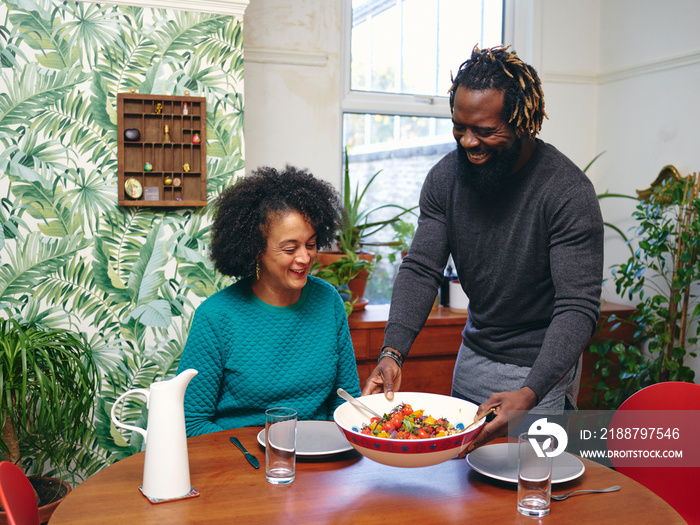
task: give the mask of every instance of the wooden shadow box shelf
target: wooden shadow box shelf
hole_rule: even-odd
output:
[[[156,95],[132,93],[118,93],[117,98],[118,126],[118,205],[123,206],[164,207],[198,207],[207,205],[206,163],[206,99],[201,97]],[[127,129],[130,140],[124,136]]]

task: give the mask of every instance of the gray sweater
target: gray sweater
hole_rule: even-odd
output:
[[[461,284],[469,299],[469,315],[463,334],[463,343],[476,352],[494,360],[532,368],[523,386],[529,386],[540,400],[577,361],[595,328],[599,313],[603,263],[603,221],[594,187],[584,173],[554,147],[538,139],[534,154],[495,199],[485,199],[467,186],[456,171],[456,151],[449,153],[430,170],[421,192],[418,228],[409,252],[402,262],[394,287],[384,343],[406,355],[430,312],[448,257],[452,254]],[[455,374],[466,374],[470,371],[457,370]]]

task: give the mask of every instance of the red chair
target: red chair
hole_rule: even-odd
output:
[[[9,525],[39,525],[39,516],[38,507],[34,491],[30,482],[22,470],[12,463],[7,461],[2,461],[0,464],[0,497]]]
[[[680,439],[674,440],[664,438],[656,441],[645,439],[641,446],[647,449],[669,449],[680,448],[687,457],[696,454],[698,430],[700,430],[700,385],[686,382],[665,382],[649,386],[637,392],[625,400],[613,416],[610,425],[610,432],[631,427],[667,427],[665,420],[679,422],[679,418],[667,412],[676,410],[698,411],[681,416],[681,434],[696,434],[694,435],[680,435]],[[684,460],[663,460],[674,462],[674,466],[634,466],[635,460],[617,458],[613,456],[611,461],[615,469],[650,489],[668,503],[690,524],[700,524],[700,466],[696,460],[688,457]],[[608,450],[622,450],[629,445],[624,441],[608,440]],[[652,415],[636,415],[630,411],[659,411]],[[657,421],[649,421],[650,416]],[[692,465],[686,466],[690,460]]]

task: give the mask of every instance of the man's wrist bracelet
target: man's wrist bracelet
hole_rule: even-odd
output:
[[[378,359],[378,364],[381,359],[385,357],[389,357],[395,361],[401,369],[404,358],[403,356],[396,353],[386,349],[385,349],[380,352]]]

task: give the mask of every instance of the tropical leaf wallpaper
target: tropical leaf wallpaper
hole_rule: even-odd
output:
[[[96,432],[77,463],[75,483],[113,462],[141,450],[140,435],[123,434],[111,424],[109,415],[113,402],[121,393],[174,375],[196,306],[205,298],[228,284],[213,268],[206,255],[212,200],[242,173],[243,100],[242,95],[243,56],[241,19],[230,16],[58,0],[4,0],[0,1],[0,261],[0,315],[86,332],[102,374],[101,391],[95,407]],[[117,207],[117,141],[116,94],[133,88],[139,93],[204,96],[207,100],[207,168],[209,205],[205,208],[168,210]],[[143,402],[124,406],[123,420],[146,426]],[[31,468],[50,476],[38,455]]]

